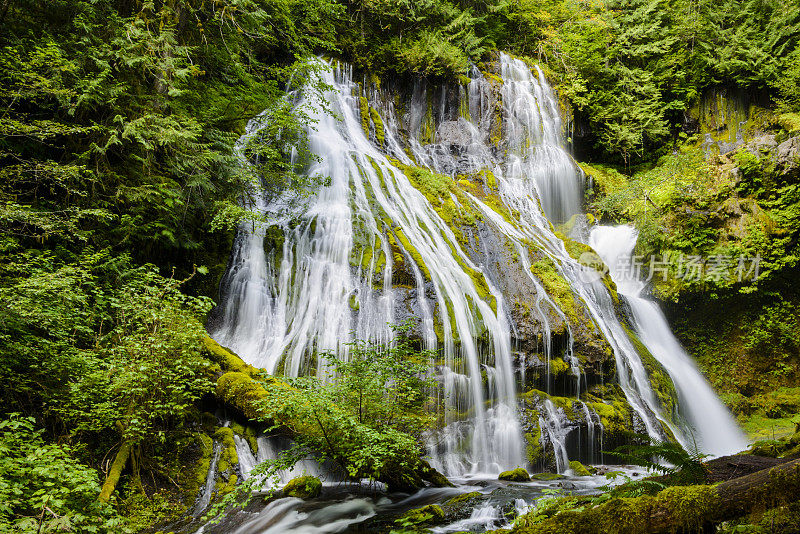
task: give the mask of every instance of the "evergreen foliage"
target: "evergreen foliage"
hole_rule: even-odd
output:
[[[771,163],[757,155],[737,155],[743,179],[733,185],[715,180],[692,150],[668,155],[685,127],[684,115],[703,93],[720,85],[768,95],[778,114],[776,124],[786,132],[800,132],[800,7],[795,0],[648,0],[581,2],[570,0],[314,0],[7,0],[0,3],[0,301],[0,530],[118,532],[127,528],[111,507],[94,502],[108,458],[125,446],[136,460],[135,476],[170,481],[164,465],[178,461],[168,453],[185,445],[200,418],[198,404],[212,389],[216,366],[202,353],[203,325],[237,225],[248,216],[248,197],[259,187],[272,196],[316,185],[326,177],[302,177],[311,156],[301,148],[312,120],[285,98],[287,82],[300,87],[318,67],[314,55],[339,57],[376,76],[461,81],[473,64],[484,69],[498,48],[538,62],[576,113],[585,153],[625,167],[624,187],[595,203],[603,214],[636,219],[652,251],[758,253],[765,259],[762,268],[773,290],[796,274],[800,190],[795,177],[777,176]],[[303,446],[338,463],[351,477],[375,477],[419,458],[418,436],[430,422],[423,414],[430,386],[424,373],[426,357],[403,342],[386,352],[357,344],[347,362],[320,355],[322,366],[339,379],[300,378],[272,404],[290,419],[311,425],[296,431]],[[746,346],[791,367],[798,351],[789,301],[759,308]],[[733,196],[755,200],[761,214],[739,244],[720,243],[699,211]],[[238,155],[233,148],[248,120],[265,110],[266,127]],[[288,146],[300,146],[300,159],[289,165]],[[242,171],[241,156],[251,160],[253,173]],[[667,219],[680,231],[663,232]],[[678,206],[693,209],[675,217]]]

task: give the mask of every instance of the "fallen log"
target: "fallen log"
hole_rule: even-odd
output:
[[[800,458],[715,485],[678,486],[666,488],[654,496],[647,495],[629,498],[615,498],[595,506],[562,511],[551,517],[541,520],[533,513],[520,519],[511,532],[518,534],[604,534],[611,533],[640,534],[656,534],[681,531],[701,531],[705,525],[715,524],[786,504],[800,499]]]
[[[264,424],[280,426],[287,435],[298,434],[307,435],[319,431],[313,420],[302,421],[286,419],[274,405],[264,401],[291,395],[293,387],[278,379],[266,377],[261,381],[254,379],[260,375],[259,370],[244,363],[238,356],[209,339],[203,342],[207,350],[213,353],[214,359],[226,372],[217,378],[216,397],[242,414],[247,418]],[[449,480],[420,458],[412,469],[383,469],[377,477],[379,481],[386,483],[390,490],[411,492],[424,487],[426,482],[433,487],[451,487]],[[265,387],[270,389],[269,393]]]

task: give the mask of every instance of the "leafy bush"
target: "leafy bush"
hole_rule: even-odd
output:
[[[33,418],[23,417],[19,414],[11,414],[0,422],[0,530],[24,533],[72,532],[81,533],[109,533],[132,532],[109,505],[102,504],[97,501],[100,485],[96,471],[79,463],[73,456],[69,447],[45,443],[41,431],[35,430]]]
[[[151,266],[134,267],[126,256],[115,257],[108,251],[88,252],[67,262],[49,254],[25,254],[3,266],[4,286],[0,288],[0,297],[8,303],[0,311],[0,370],[3,406],[14,406],[40,416],[54,435],[69,435],[79,445],[76,452],[87,462],[97,462],[121,441],[134,446],[141,465],[147,463],[155,445],[172,442],[186,431],[184,424],[196,410],[193,404],[212,388],[210,362],[201,355],[200,342],[206,332],[198,319],[211,308],[208,299],[190,298],[180,292],[181,281],[161,277]]]
[[[428,377],[428,362],[432,355],[414,349],[409,339],[401,334],[393,346],[386,348],[362,342],[352,343],[349,357],[345,360],[329,353],[322,356],[323,375],[284,379],[291,388],[266,388],[270,395],[264,403],[279,421],[287,421],[298,442],[321,457],[336,462],[349,477],[383,479],[392,472],[401,473],[414,469],[418,464],[420,452],[416,438],[431,425],[432,417],[425,409],[435,382]]]

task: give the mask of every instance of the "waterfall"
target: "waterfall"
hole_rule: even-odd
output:
[[[679,406],[689,425],[684,438],[684,446],[696,446],[704,453],[717,456],[739,452],[747,447],[747,441],[730,414],[672,333],[663,314],[655,302],[643,297],[647,284],[624,267],[632,265],[631,259],[638,235],[637,231],[629,225],[616,226],[597,226],[591,231],[590,244],[607,265],[621,295],[625,296],[632,313],[632,322],[643,344],[667,371],[675,386],[679,397]]]
[[[212,456],[206,476],[205,482],[198,499],[192,511],[192,516],[195,517],[201,516],[210,503],[216,479],[217,471],[217,466],[221,453],[221,444],[218,442],[214,442]]]
[[[544,412],[540,415],[539,422],[543,437],[546,435],[553,449],[556,462],[557,470],[560,474],[569,468],[569,461],[566,446],[566,440],[568,432],[562,425],[562,416],[549,398],[544,401]]]
[[[679,436],[680,431],[665,414],[651,388],[648,375],[636,350],[620,322],[610,294],[598,277],[586,276],[586,268],[569,255],[563,240],[555,235],[551,221],[547,218],[546,206],[561,216],[577,213],[582,189],[581,175],[564,148],[554,125],[560,124],[554,98],[540,70],[535,74],[521,61],[501,54],[501,73],[504,81],[501,93],[508,130],[521,137],[509,136],[509,155],[503,172],[495,172],[501,197],[506,205],[520,217],[516,224],[510,223],[489,207],[474,198],[482,210],[512,241],[529,269],[527,241],[535,243],[538,249],[553,261],[560,274],[570,282],[571,289],[589,311],[595,324],[612,347],[616,361],[620,384],[627,399],[642,421],[648,434],[654,438],[665,438],[664,427]]]
[[[286,96],[312,118],[307,144],[316,158],[298,172],[327,179],[302,206],[285,215],[285,199],[257,195],[255,206],[268,222],[241,224],[221,290],[222,302],[211,334],[250,363],[275,374],[294,376],[325,371],[319,353],[330,350],[346,360],[350,341],[358,339],[388,346],[395,336],[389,325],[411,316],[417,320],[415,333],[425,347],[441,354],[430,370],[441,384],[441,427],[429,430],[425,438],[432,465],[448,475],[493,474],[527,463],[517,396],[517,379],[525,370],[515,368],[512,338],[519,338],[512,312],[515,298],[501,272],[491,266],[492,251],[475,236],[469,240],[453,219],[473,220],[520,264],[518,281],[528,289],[527,311],[541,333],[541,353],[548,368],[546,390],[550,393],[550,359],[559,358],[569,363],[580,396],[582,371],[573,350],[573,333],[569,319],[531,270],[535,260],[547,259],[587,312],[589,322],[608,343],[615,357],[619,386],[650,437],[663,438],[670,432],[681,440],[684,434],[664,411],[650,385],[648,374],[619,318],[612,296],[599,278],[586,277],[587,269],[571,256],[553,225],[580,216],[583,178],[563,145],[558,103],[542,72],[504,54],[499,57],[500,84],[473,69],[469,84],[458,86],[455,98],[443,88],[433,91],[422,80],[415,84],[405,105],[398,106],[387,91],[356,80],[351,66],[321,61],[320,78],[330,89],[321,94],[303,89]],[[539,427],[548,434],[561,472],[568,468],[567,442],[572,426],[562,426],[559,411],[547,399]],[[484,186],[449,189],[424,182],[429,170],[462,184],[464,176],[491,175]],[[235,148],[246,166],[245,147],[270,118],[267,111],[252,121]],[[564,325],[568,345],[561,353],[552,345],[553,320]],[[596,426],[586,404],[582,403],[592,445]],[[499,200],[493,205],[487,191]]]
[[[243,480],[247,480],[250,476],[250,473],[254,467],[258,464],[258,460],[252,452],[248,441],[238,435],[234,435],[234,442],[239,462],[239,471]]]
[[[253,364],[265,367],[270,372],[296,376],[306,371],[310,354],[329,350],[347,358],[348,342],[356,338],[385,344],[391,342],[396,292],[392,286],[393,264],[405,258],[417,258],[433,286],[432,303],[425,297],[427,288],[421,274],[415,271],[420,315],[432,325],[431,308],[437,307],[443,336],[435,343],[444,354],[443,376],[447,423],[459,428],[445,431],[465,436],[438,455],[440,465],[449,464],[452,472],[491,471],[522,464],[522,440],[517,421],[509,327],[501,294],[485,278],[480,268],[463,252],[453,232],[397,164],[376,147],[362,127],[358,87],[349,68],[339,65],[320,74],[324,82],[334,88],[324,95],[333,114],[325,112],[312,91],[301,95],[299,105],[307,105],[315,126],[308,131],[310,150],[320,158],[306,172],[311,176],[328,176],[331,184],[321,188],[298,219],[299,225],[282,225],[285,242],[281,257],[269,262],[263,252],[264,228],[241,227],[226,280],[227,294],[222,325],[213,335]],[[480,369],[487,364],[494,369],[496,399],[487,399]],[[399,146],[397,132],[388,127],[385,133],[387,146]],[[452,415],[468,411],[475,414],[466,422]],[[402,162],[412,163],[404,152],[396,151]],[[479,335],[488,341],[486,348],[476,343]],[[482,292],[475,284],[476,277],[486,285]],[[391,115],[386,113],[385,124],[392,125]],[[427,334],[429,344],[436,338]],[[355,311],[350,301],[359,303]]]

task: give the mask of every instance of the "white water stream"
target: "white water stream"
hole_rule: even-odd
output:
[[[693,360],[682,347],[671,331],[665,318],[655,301],[645,298],[646,284],[629,268],[632,264],[632,256],[638,233],[632,226],[598,226],[592,229],[589,243],[607,265],[620,294],[625,296],[632,313],[631,319],[642,342],[668,373],[676,387],[680,410],[688,422],[684,434],[684,444],[707,454],[718,456],[736,453],[746,448],[748,442],[730,413],[697,368]]]

